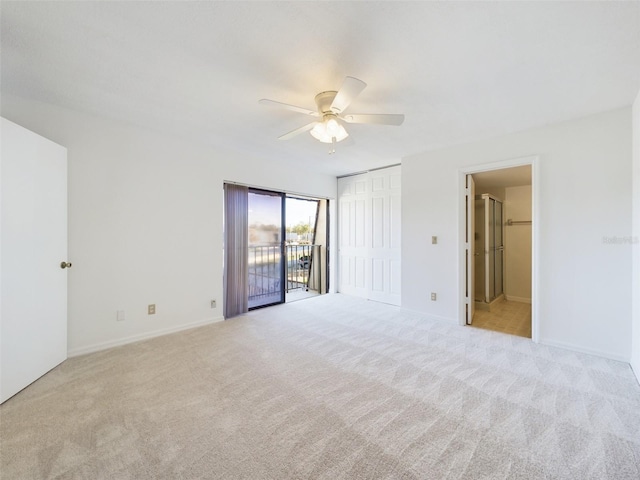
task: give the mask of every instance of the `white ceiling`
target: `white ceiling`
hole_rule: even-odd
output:
[[[631,104],[640,87],[640,2],[119,2],[1,2],[1,91],[184,136],[193,141],[230,148],[266,160],[295,159],[304,168],[338,175],[396,163],[407,155],[574,118]],[[258,105],[258,99],[268,98],[313,109],[315,93],[338,88],[347,74],[364,80],[369,85],[347,111],[353,113],[405,113],[403,126],[347,125],[353,145],[339,145],[335,156],[306,133],[284,143],[276,137],[310,121],[303,115]]]

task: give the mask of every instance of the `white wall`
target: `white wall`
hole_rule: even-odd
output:
[[[640,199],[640,91],[632,108],[633,148],[633,228],[632,234],[633,266],[633,282],[632,286],[633,298],[632,335],[632,349],[631,364],[638,380],[640,381],[640,242]]]
[[[532,286],[531,281],[532,270],[531,266],[532,254],[532,225],[524,224],[505,225],[505,296],[507,300],[530,302]],[[509,219],[516,221],[523,221],[532,220],[532,186],[507,187],[505,191],[504,204],[504,216],[505,222]]]
[[[631,350],[631,246],[627,243],[605,243],[604,238],[630,236],[631,229],[631,108],[625,108],[542,128],[403,158],[402,223],[403,266],[402,283],[402,307],[458,322],[459,305],[459,209],[463,205],[459,193],[460,169],[520,157],[539,155],[538,184],[533,191],[539,191],[539,244],[538,289],[539,341],[629,361]],[[431,302],[424,292],[438,292],[438,302]],[[439,245],[431,245],[426,241],[433,235],[439,235]]]
[[[299,176],[289,174],[268,162],[242,157],[238,154],[207,146],[198,146],[180,138],[173,138],[145,129],[32,101],[4,95],[1,115],[68,148],[69,258],[74,264],[69,276],[69,351],[71,355],[219,319],[222,315],[222,188],[224,179],[285,191],[335,198],[336,178],[322,175],[307,176],[304,185],[300,185]],[[147,304],[157,304],[157,315],[147,316]],[[126,311],[126,321],[116,322],[116,310]],[[217,299],[217,309],[210,309],[210,299]],[[335,205],[331,217],[335,218]]]

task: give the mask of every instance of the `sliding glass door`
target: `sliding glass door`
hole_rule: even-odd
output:
[[[225,182],[224,189],[225,198],[224,225],[224,318],[230,318],[245,313],[249,310],[326,293],[329,287],[329,249],[328,200],[292,197],[287,198],[284,193],[252,188]],[[285,209],[291,223],[285,231]]]
[[[280,193],[249,188],[248,199],[248,307],[250,309],[285,302],[285,274],[283,226],[284,222],[284,195]]]

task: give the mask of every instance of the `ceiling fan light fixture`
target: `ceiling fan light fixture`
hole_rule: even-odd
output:
[[[338,91],[332,90],[322,91],[315,96],[317,111],[268,99],[260,99],[259,104],[270,105],[315,117],[319,120],[307,124],[278,137],[279,140],[287,140],[307,131],[320,142],[333,145],[330,153],[335,152],[335,144],[345,139],[349,136],[342,123],[345,122],[349,124],[400,125],[404,122],[404,114],[344,114],[344,112],[365,87],[366,83],[353,77],[347,76]]]
[[[348,134],[344,127],[331,115],[326,115],[323,121],[316,124],[310,132],[311,135],[322,143],[333,143],[333,138],[337,142],[344,140],[348,135]]]

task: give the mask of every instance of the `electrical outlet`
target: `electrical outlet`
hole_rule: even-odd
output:
[[[123,310],[117,310],[117,316],[116,320],[119,321],[124,321],[125,319],[125,311]]]
[[[437,297],[436,293],[432,292],[431,295],[431,301],[436,301]]]
[[[156,312],[156,305],[154,304],[149,304],[148,307],[148,315],[154,315]]]
[[[212,300],[211,301],[211,308],[216,308],[216,300],[214,299]]]
[[[432,236],[432,244],[437,244],[437,236]]]

